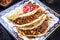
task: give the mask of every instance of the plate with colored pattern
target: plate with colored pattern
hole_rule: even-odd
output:
[[[16,4],[5,10],[0,13],[0,22],[4,27],[15,39],[20,40],[20,39],[23,40],[21,39],[26,40],[44,40],[55,30],[60,26],[60,18],[59,20],[60,16],[60,15],[45,5],[41,2],[37,0],[24,0]]]

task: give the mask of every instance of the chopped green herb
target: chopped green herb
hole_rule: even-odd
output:
[[[40,29],[44,26],[42,25],[38,26],[40,27]]]
[[[37,3],[32,3],[35,4]]]
[[[30,1],[28,4],[30,4],[32,2]]]

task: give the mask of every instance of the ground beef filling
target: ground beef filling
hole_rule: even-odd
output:
[[[20,25],[29,23],[33,21],[34,21],[34,20],[39,18],[39,16],[40,16],[44,13],[40,10],[35,13],[35,14],[28,16],[16,18],[17,19],[13,20],[13,23]]]
[[[48,27],[48,23],[46,19],[42,24],[43,25],[38,26],[38,27],[31,30],[21,30],[21,29],[18,31],[23,31],[21,32],[25,33],[25,35],[36,35],[43,34],[46,30]]]

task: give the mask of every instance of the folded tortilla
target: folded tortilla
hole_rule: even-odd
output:
[[[38,37],[40,36],[46,34],[47,30],[49,29],[49,26],[48,26],[48,20],[46,21],[46,19],[47,18],[46,15],[40,21],[37,25],[35,25],[35,27],[33,27],[33,28],[32,27],[31,28],[27,28],[28,29],[22,28],[23,29],[19,28],[18,26],[17,29],[18,31],[20,31],[18,35],[21,37],[20,35],[22,35],[23,34],[23,36],[27,36],[27,37]],[[39,30],[41,30],[39,27],[41,27],[41,25],[44,23],[44,21],[46,21],[47,22],[47,24],[46,24],[47,26],[46,27],[48,27],[44,30],[44,32],[42,31],[43,33],[42,33],[36,30],[37,29],[39,28]],[[26,33],[26,31],[28,32],[34,31],[34,32],[31,33],[34,33],[35,32],[35,33],[39,33],[39,34],[35,34],[33,35],[33,34],[28,35],[28,34],[25,34]],[[36,32],[34,30],[36,30],[37,32]],[[23,33],[21,34],[21,32]],[[30,30],[30,31],[27,31]],[[24,32],[25,31],[25,33]],[[32,29],[31,29],[32,28]],[[36,29],[35,28],[36,28]],[[24,30],[24,31],[23,31]],[[26,31],[25,30],[26,30]]]
[[[41,16],[43,17],[38,17],[40,18],[36,20],[29,24],[23,26],[19,25],[17,27],[24,30],[30,30],[35,28],[42,24],[45,19],[46,19],[46,15]]]

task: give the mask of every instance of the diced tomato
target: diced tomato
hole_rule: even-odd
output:
[[[28,11],[28,9],[27,8],[23,8],[23,13],[27,13]]]
[[[34,7],[31,6],[30,9],[32,12],[34,9]]]
[[[30,3],[31,4],[27,4],[27,5],[23,7],[23,13],[27,13],[32,11],[38,8],[39,6],[38,5],[34,5]]]

